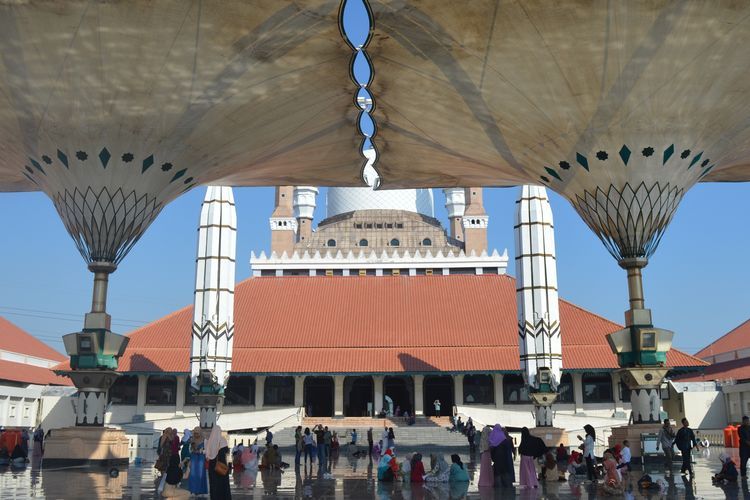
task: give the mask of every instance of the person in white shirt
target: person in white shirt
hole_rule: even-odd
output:
[[[577,436],[579,440],[583,441],[582,445],[579,448],[583,450],[583,457],[585,461],[587,470],[587,480],[592,481],[596,481],[595,464],[595,460],[596,460],[594,452],[595,444],[595,429],[590,424],[584,425],[585,439],[580,436]]]
[[[632,470],[630,464],[632,456],[631,451],[628,440],[623,440],[623,448],[621,452],[621,462],[617,469],[625,468],[628,472]]]

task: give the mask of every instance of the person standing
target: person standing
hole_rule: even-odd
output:
[[[492,429],[489,425],[486,425],[481,432],[480,447],[480,470],[478,484],[479,487],[490,487],[494,486],[494,475],[493,471],[490,444],[490,437]],[[504,435],[495,437],[494,446],[499,445],[501,441],[505,439]]]
[[[675,433],[671,427],[669,419],[665,418],[663,422],[663,425],[659,432],[657,440],[657,452],[661,446],[664,453],[665,460],[664,464],[667,471],[671,471],[674,455],[673,445],[675,437]]]
[[[208,439],[205,443],[205,449],[206,459],[209,461],[208,470],[210,500],[227,500],[231,499],[231,495],[229,477],[228,472],[227,455],[229,451],[228,443],[224,437],[220,426],[214,425],[211,431]],[[224,474],[217,470],[217,463],[223,464]]]
[[[748,459],[750,459],[750,417],[744,415],[742,419],[742,424],[739,428],[739,437],[740,471],[741,477],[745,478],[747,474],[746,464]]]
[[[440,417],[441,415],[441,403],[439,399],[436,399],[433,403],[435,414],[435,416]]]
[[[388,448],[394,448],[395,446],[395,435],[394,431],[392,427],[391,426],[388,430],[387,438],[388,444]]]
[[[356,447],[357,441],[357,433],[356,429],[352,429],[350,445]]]
[[[587,476],[587,480],[592,481],[596,481],[596,476],[594,464],[595,464],[595,454],[594,452],[596,439],[595,430],[590,424],[584,425],[585,438],[578,436],[579,440],[584,441],[580,447],[583,451],[583,456],[586,464]]]
[[[531,435],[529,429],[524,427],[521,432],[521,441],[519,445],[519,452],[521,456],[519,473],[520,472],[519,482],[521,487],[530,487],[537,488],[539,484],[535,465],[536,459],[544,455],[546,451],[546,447],[542,439]]]
[[[692,448],[698,448],[698,444],[694,433],[692,429],[690,429],[688,420],[684,418],[681,420],[682,426],[677,432],[674,443],[681,452],[682,454],[682,461],[681,474],[685,474],[690,473],[691,477],[694,475],[692,466],[691,455]]]
[[[193,429],[190,441],[190,469],[188,485],[190,493],[194,495],[202,495],[208,493],[208,485],[206,471],[206,461],[204,451],[204,442],[203,431],[199,426]]]
[[[300,424],[295,430],[295,446],[296,450],[295,459],[295,466],[299,466],[303,449],[304,449],[304,444],[302,434],[302,427]]]
[[[316,437],[317,453],[318,454],[319,468],[325,468],[325,445],[324,436],[325,432],[321,424],[317,424],[313,429],[313,431]]]
[[[370,427],[367,432],[368,450],[368,455],[372,456],[373,448],[373,431],[372,427]]]
[[[304,453],[304,461],[305,467],[307,466],[308,458],[310,459],[311,467],[314,459],[312,450],[314,446],[314,440],[313,436],[310,431],[310,429],[306,427],[304,431],[303,437]]]
[[[327,426],[324,426],[324,435],[325,453],[326,467],[331,453],[332,435]]]

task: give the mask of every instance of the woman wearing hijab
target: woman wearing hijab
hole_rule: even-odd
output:
[[[490,487],[494,486],[494,475],[493,471],[489,439],[492,429],[488,424],[482,430],[480,438],[480,470],[478,484],[479,487]]]
[[[397,477],[399,470],[399,466],[391,449],[387,449],[385,453],[379,461],[377,473],[379,481],[392,481]]]
[[[596,481],[596,476],[594,464],[595,464],[595,456],[594,451],[596,438],[595,433],[595,429],[590,424],[584,425],[585,438],[577,436],[579,440],[584,441],[580,447],[583,451],[583,455],[587,469],[587,480],[592,481]]]
[[[450,467],[449,478],[449,482],[469,482],[469,477],[465,467],[460,458],[459,454],[452,454],[451,459],[452,463]]]
[[[208,493],[208,484],[207,473],[205,464],[206,460],[204,452],[204,440],[201,428],[197,427],[193,429],[190,442],[190,471],[188,484],[190,492],[194,495],[200,495]]]
[[[425,475],[424,480],[426,482],[448,482],[450,475],[450,467],[442,455],[431,454],[431,460],[434,464],[432,470]]]
[[[522,487],[529,487],[538,488],[538,479],[534,460],[544,455],[546,451],[546,446],[540,438],[531,435],[528,428],[524,427],[521,432],[522,437],[519,447],[519,452],[521,456],[520,469],[520,478],[519,482]]]
[[[223,475],[216,472],[216,467],[219,462],[227,466],[227,455],[230,451],[226,440],[224,437],[220,426],[214,425],[208,439],[205,443],[205,454],[209,464],[208,468],[209,488],[211,500],[224,500],[231,499],[230,485],[228,473]]]
[[[172,444],[171,446],[172,434],[172,428],[167,427],[160,438],[157,454],[158,452],[158,458],[154,466],[160,473],[164,473],[169,465],[169,458],[171,454]]]
[[[488,436],[488,443],[493,464],[493,476],[494,485],[499,485],[503,487],[511,487],[515,479],[515,473],[513,460],[514,448],[512,442],[504,428],[500,424],[496,424]]]
[[[191,449],[190,449],[192,433],[187,427],[184,431],[183,436],[181,441],[181,445],[180,460],[183,461],[190,458]]]

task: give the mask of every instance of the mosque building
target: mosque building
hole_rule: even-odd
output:
[[[488,216],[482,204],[483,189],[477,187],[444,189],[450,227],[446,230],[435,217],[432,190],[375,191],[369,188],[328,188],[325,218],[313,229],[318,190],[308,186],[278,186],[270,220],[271,251],[251,256],[252,277],[237,284],[234,290],[234,323],[231,368],[219,421],[226,431],[260,428],[305,415],[312,417],[357,417],[397,409],[421,416],[435,415],[434,401],[440,400],[442,416],[456,411],[481,421],[501,421],[509,425],[533,425],[532,405],[520,367],[515,279],[507,274],[508,254],[487,247]],[[123,374],[110,390],[109,423],[131,426],[146,422],[156,428],[193,426],[198,409],[189,381],[193,306],[187,306],[130,333],[130,342],[117,370]],[[617,361],[604,336],[622,327],[562,299],[560,303],[563,366],[555,408],[557,425],[579,430],[585,422],[605,426],[628,422],[629,392],[619,379]],[[672,374],[701,369],[705,362],[672,348],[667,358]]]

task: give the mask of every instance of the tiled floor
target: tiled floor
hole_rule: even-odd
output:
[[[517,489],[478,489],[476,483],[478,476],[477,464],[465,453],[462,458],[469,468],[472,481],[467,484],[415,485],[407,483],[380,483],[375,479],[377,463],[372,463],[366,458],[340,457],[331,464],[332,479],[319,478],[317,467],[296,470],[292,467],[284,472],[245,472],[232,477],[233,498],[259,498],[374,499],[428,499],[559,498],[608,498],[594,486],[583,484],[578,481],[547,482],[538,490]],[[133,464],[120,470],[118,476],[112,478],[108,470],[81,468],[49,469],[41,467],[38,459],[22,470],[0,468],[0,498],[61,498],[66,499],[87,498],[155,498],[156,484],[151,453],[146,453],[140,466]],[[741,483],[723,488],[713,486],[710,477],[718,467],[718,456],[722,449],[710,449],[697,456],[695,465],[696,477],[694,482],[678,474],[666,477],[660,467],[646,469],[653,479],[665,479],[667,489],[646,494],[639,492],[636,483],[642,472],[634,470],[630,476],[630,489],[625,498],[735,498],[750,499],[747,483]]]

